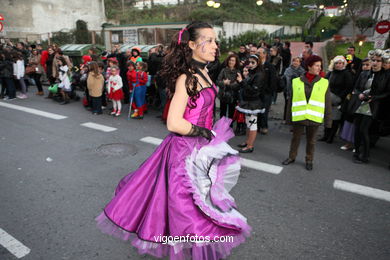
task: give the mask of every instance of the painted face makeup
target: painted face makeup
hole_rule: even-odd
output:
[[[204,29],[200,29],[199,33],[200,35],[196,42],[195,41],[195,45],[193,49],[193,58],[196,60],[204,62],[211,62],[215,60],[215,58],[218,47],[216,43],[216,36],[214,30],[210,28],[206,28]]]

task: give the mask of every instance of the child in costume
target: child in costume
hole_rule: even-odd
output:
[[[140,48],[136,47],[131,50],[132,56],[130,59],[130,61],[131,61],[135,64],[137,64],[137,62],[142,62],[143,60],[141,56],[140,57],[141,53],[141,52]]]
[[[138,62],[137,65],[136,81],[134,85],[134,101],[132,104],[132,108],[134,109],[134,113],[131,116],[131,118],[136,119],[143,119],[144,112],[146,109],[146,91],[147,89],[146,84],[148,80],[147,65],[146,63],[142,62]]]
[[[129,88],[129,90],[130,94],[133,90],[137,79],[136,78],[137,73],[135,69],[135,64],[133,62],[129,61],[128,62],[127,64],[128,70],[126,74]]]
[[[60,56],[61,57],[57,57],[57,59],[59,70],[59,78],[60,82],[58,86],[59,89],[60,87],[60,92],[63,98],[63,102],[59,104],[65,105],[64,104],[69,104],[69,94],[71,91],[71,83],[69,77],[69,69],[67,65],[66,61],[64,57]]]
[[[217,49],[215,32],[209,24],[201,22],[193,22],[179,32],[172,44],[162,67],[161,76],[166,79],[168,88],[173,95],[168,115],[167,128],[171,132],[148,159],[135,171],[124,177],[117,186],[114,197],[96,219],[98,226],[103,232],[117,236],[125,240],[131,240],[131,244],[137,248],[140,254],[149,254],[156,257],[168,257],[172,260],[192,259],[197,260],[215,260],[225,258],[230,254],[232,249],[242,243],[249,234],[251,229],[245,217],[238,212],[234,199],[229,192],[237,182],[240,170],[240,163],[237,151],[231,148],[226,142],[235,135],[230,127],[231,120],[223,117],[213,125],[213,112],[217,89],[208,76],[206,65],[215,59]],[[218,239],[222,236],[232,236],[233,239],[223,242]],[[180,236],[180,240],[173,241],[173,236]]]
[[[113,105],[113,109],[111,113],[111,115],[118,116],[116,117],[120,116],[121,112],[121,106],[122,108],[121,100],[123,99],[124,95],[122,89],[123,86],[122,79],[119,75],[119,71],[118,67],[114,66],[110,68],[111,74],[111,76],[109,77],[107,86],[108,98],[112,100]]]

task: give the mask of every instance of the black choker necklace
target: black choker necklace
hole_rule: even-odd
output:
[[[209,63],[205,63],[195,60],[196,59],[192,59],[192,62],[194,66],[200,69],[204,69],[207,65]]]

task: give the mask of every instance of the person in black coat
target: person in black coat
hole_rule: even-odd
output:
[[[361,71],[362,67],[362,60],[359,58],[355,56],[355,48],[354,46],[350,46],[349,48],[348,46],[346,58],[348,62],[348,64],[346,68],[355,76],[355,80],[356,80]]]
[[[156,51],[150,54],[149,58],[148,59],[148,71],[152,78],[152,83],[154,87],[155,88],[148,88],[151,89],[155,89],[158,93],[160,101],[160,109],[163,109],[165,105],[166,101],[166,95],[165,88],[163,83],[159,84],[161,80],[158,76],[158,72],[160,71],[162,65],[163,59],[165,55],[164,51],[164,47],[163,45],[159,45]]]
[[[329,80],[329,87],[331,92],[332,106],[332,128],[325,128],[323,137],[318,141],[324,141],[328,143],[332,143],[336,134],[341,123],[341,106],[345,99],[348,93],[352,92],[353,84],[353,77],[350,71],[346,69],[347,63],[346,59],[341,55],[335,57],[331,62],[329,67],[329,71],[325,78]]]
[[[381,50],[369,51],[369,56],[371,60],[371,73],[362,73],[356,81],[354,93],[358,98],[356,104],[353,109],[355,112],[355,118],[354,122],[355,128],[355,152],[353,156],[354,163],[368,163],[369,161],[370,138],[369,131],[371,126],[375,120],[380,120],[381,115],[385,114],[380,111],[381,104],[390,96],[390,74],[382,68],[384,52]]]
[[[277,79],[277,73],[275,67],[271,63],[267,61],[267,52],[263,47],[258,49],[263,70],[265,75],[264,80],[260,94],[261,100],[265,109],[265,112],[261,114],[258,114],[258,122],[257,120],[258,126],[257,131],[264,135],[268,134],[268,116],[269,112],[272,102],[273,93],[274,93],[276,89]]]
[[[11,100],[16,98],[16,91],[13,79],[13,65],[12,58],[10,52],[6,51],[3,51],[0,55],[0,83],[2,86],[1,92],[1,96],[6,100]]]
[[[107,58],[116,58],[118,62],[118,66],[120,70],[120,75],[122,79],[124,98],[124,104],[128,104],[129,102],[129,90],[128,83],[126,75],[127,71],[127,61],[131,58],[132,52],[131,54],[131,49],[126,50],[126,51],[127,52],[123,53],[120,48],[121,47],[119,44],[115,44],[113,49],[112,50],[111,54],[108,55]]]
[[[239,52],[238,55],[240,62],[240,66],[242,69],[245,65],[245,63],[246,63],[249,56],[248,52],[247,51],[246,46],[243,44],[241,44],[239,48]]]
[[[220,100],[220,117],[227,116],[225,117],[233,118],[233,116],[237,102],[238,96],[238,92],[240,87],[237,81],[238,73],[240,73],[240,64],[238,56],[234,54],[230,55],[223,64],[224,66],[221,71],[217,79],[216,83],[219,88],[218,97]]]
[[[250,153],[254,151],[254,143],[256,139],[257,133],[257,115],[260,113],[264,113],[263,105],[261,99],[261,91],[264,87],[265,80],[266,74],[263,68],[260,60],[257,55],[251,55],[249,58],[249,74],[247,75],[244,74],[245,79],[239,73],[237,79],[241,87],[240,93],[241,99],[238,106],[236,108],[238,111],[245,114],[245,119],[247,127],[246,142],[237,146],[241,148],[239,151],[241,153]]]
[[[290,66],[291,62],[292,55],[291,52],[290,48],[291,44],[289,41],[285,41],[281,52],[281,55],[283,63],[283,70],[282,74],[284,74],[285,70]]]

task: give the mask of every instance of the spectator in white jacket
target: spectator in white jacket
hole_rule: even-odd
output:
[[[69,94],[71,91],[71,83],[69,77],[69,69],[66,62],[65,58],[60,56],[61,57],[57,57],[57,62],[59,69],[59,78],[60,82],[58,86],[58,87],[63,98],[63,102],[59,104],[64,105],[69,103]]]
[[[19,52],[15,52],[14,55],[13,73],[16,80],[19,83],[21,91],[21,94],[17,95],[17,98],[22,99],[26,99],[27,97],[27,88],[24,80],[25,72],[24,58],[22,54]]]

